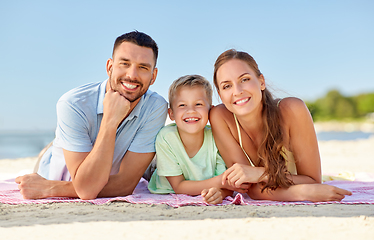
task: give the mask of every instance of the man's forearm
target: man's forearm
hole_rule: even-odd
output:
[[[108,182],[100,192],[97,197],[111,197],[124,196],[131,195],[140,179],[125,179],[125,176],[122,176],[118,174],[114,175],[111,175]]]
[[[154,152],[146,153],[138,153],[127,151],[123,159],[118,173],[110,176],[108,182],[101,191],[98,196],[101,197],[105,197],[124,196],[132,194],[132,193],[149,165],[155,154]]]
[[[74,176],[72,176],[74,187],[76,191],[80,198],[85,199],[91,199],[96,198],[98,194],[104,187],[108,183],[109,177],[111,171],[114,152],[115,142],[116,127],[111,126],[103,122],[102,122],[97,139],[92,150],[77,168]]]
[[[31,185],[38,188],[33,191],[29,191],[30,195],[24,197],[31,199],[35,199],[54,197],[74,197],[79,198],[78,194],[77,194],[71,181],[59,181],[49,180],[43,179],[43,185],[34,182],[28,186],[30,189]],[[134,179],[123,179],[124,176],[118,175],[111,175],[108,182],[100,192],[97,197],[109,197],[126,196],[132,194],[133,191],[140,179],[137,181]],[[130,184],[130,181],[135,182]]]
[[[47,197],[79,197],[76,192],[72,183],[73,182],[67,181],[56,181],[48,180],[51,181],[51,187],[48,192],[49,192],[49,196]]]
[[[45,186],[39,189],[40,195],[41,196],[37,198],[61,197],[75,197],[79,198],[79,197],[75,190],[72,182],[68,181],[61,181],[45,180]],[[100,192],[97,197],[109,197],[126,196],[132,194],[133,191],[138,181],[134,184],[127,183],[129,184],[124,184],[125,179],[120,179],[124,176],[116,175],[111,175],[108,182]],[[135,182],[137,180],[131,179]]]

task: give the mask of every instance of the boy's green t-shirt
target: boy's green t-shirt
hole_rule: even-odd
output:
[[[183,175],[186,180],[191,180],[196,181],[205,180],[221,174],[226,170],[225,164],[216,147],[210,126],[206,126],[204,130],[204,140],[202,146],[196,155],[191,159],[186,152],[178,132],[176,124],[172,123],[162,128],[157,135],[156,142],[157,168],[153,174],[149,182],[148,187],[151,193],[163,194],[174,193],[173,189],[166,178],[166,176],[176,176]]]

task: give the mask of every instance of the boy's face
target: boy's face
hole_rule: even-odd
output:
[[[169,115],[170,119],[175,121],[177,125],[178,129],[181,135],[181,131],[186,133],[193,134],[203,130],[206,125],[208,121],[208,114],[210,109],[210,105],[205,92],[204,88],[199,86],[193,87],[182,87],[177,90],[176,94],[169,110]]]

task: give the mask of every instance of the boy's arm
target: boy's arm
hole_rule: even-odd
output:
[[[222,203],[222,200],[233,193],[233,191],[221,188],[220,180],[221,178],[220,176],[216,176],[212,178],[200,181],[195,181],[185,180],[182,174],[178,176],[165,177],[167,178],[175,193],[180,194],[197,195],[201,194],[204,199],[204,201],[210,204],[217,204]]]
[[[198,181],[185,180],[185,179],[182,174],[178,176],[168,176],[166,177],[173,189],[175,193],[180,194],[186,194],[195,196],[196,195],[200,195],[202,190],[211,188],[213,187],[220,188],[222,187],[221,182],[221,176],[216,176],[212,178],[204,180]]]

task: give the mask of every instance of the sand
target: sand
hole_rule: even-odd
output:
[[[374,205],[361,204],[355,205],[332,204],[309,206],[294,205],[282,206],[190,206],[175,208],[163,205],[155,205],[133,204],[122,202],[115,202],[107,204],[97,205],[77,203],[59,203],[32,205],[14,205],[0,204],[0,239],[99,239],[118,238],[127,239],[275,239],[374,239]],[[374,173],[374,137],[365,140],[347,141],[319,141],[322,162],[323,173],[336,173],[344,171],[350,171],[355,173],[366,172]],[[23,158],[25,159],[0,160],[0,178],[5,179],[32,171],[35,158]]]

